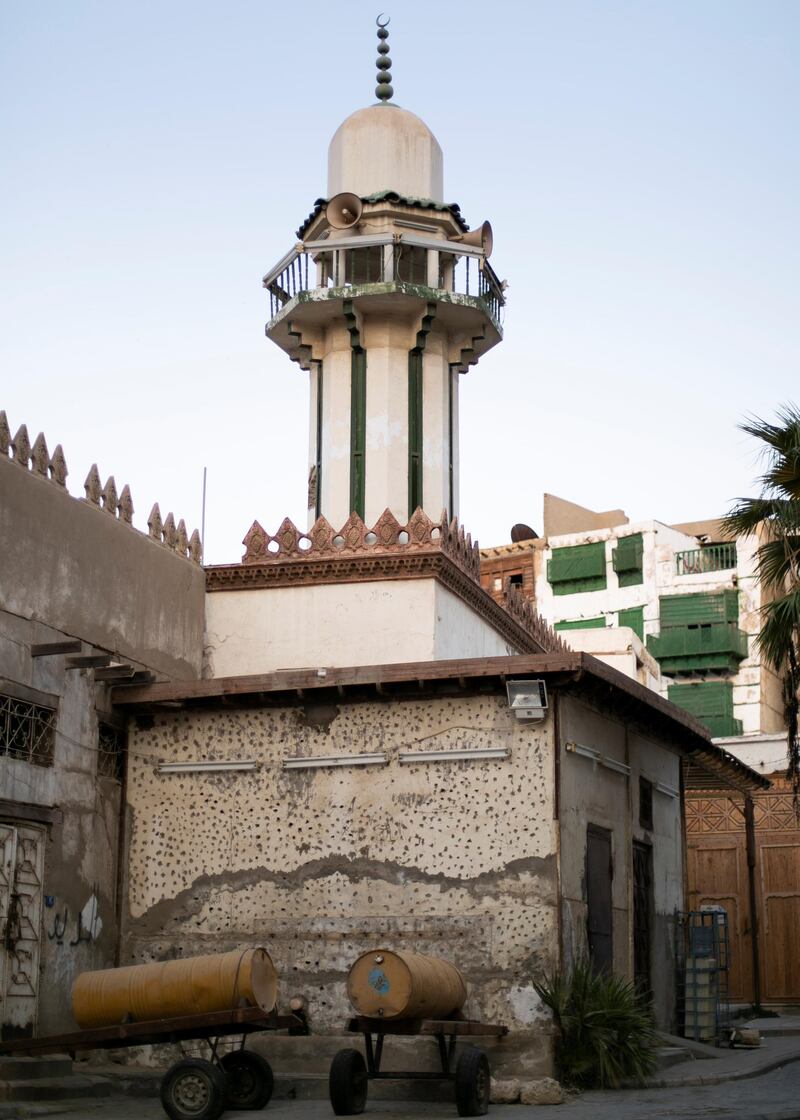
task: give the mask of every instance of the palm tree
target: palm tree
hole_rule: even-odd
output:
[[[726,532],[736,536],[758,535],[760,542],[757,552],[756,574],[768,600],[762,608],[762,626],[756,642],[760,655],[783,679],[784,700],[788,735],[787,739],[789,763],[787,777],[791,779],[796,813],[800,816],[800,416],[800,409],[792,403],[779,408],[776,424],[754,417],[740,425],[740,429],[762,442],[761,454],[767,468],[757,481],[761,489],[759,498],[739,498],[723,522]]]

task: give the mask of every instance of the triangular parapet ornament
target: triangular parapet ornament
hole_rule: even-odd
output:
[[[185,521],[182,517],[178,523],[176,537],[176,550],[181,555],[186,557],[188,550],[188,533]]]
[[[196,528],[192,533],[189,542],[189,555],[192,560],[197,563],[201,563],[203,550],[200,535]]]
[[[11,443],[12,454],[14,461],[26,469],[28,468],[31,452],[31,447],[26,424],[21,424]]]
[[[116,518],[117,514],[118,497],[115,480],[112,474],[107,480],[105,486],[102,491],[103,510]]]
[[[243,563],[261,562],[269,556],[267,547],[270,538],[259,522],[255,520],[242,542],[245,547],[245,553],[243,557]]]
[[[69,473],[67,467],[62,445],[58,444],[54,450],[49,463],[50,476],[52,481],[63,488],[66,488],[66,479]]]
[[[168,512],[163,524],[163,542],[171,549],[175,549],[177,540],[177,532],[173,512]]]
[[[32,448],[31,459],[34,472],[42,476],[47,477],[49,458],[49,454],[44,435],[41,431],[37,436]]]
[[[5,410],[0,410],[0,454],[8,455],[10,444],[10,439],[11,435]]]
[[[509,585],[505,606],[509,614],[532,635],[545,653],[561,653],[569,651],[569,647],[564,641],[536,611],[529,600],[522,593],[517,585]]]
[[[384,511],[374,526],[372,531],[377,538],[376,542],[379,546],[387,548],[398,544],[400,532],[402,531],[402,526],[387,507]]]
[[[163,524],[158,503],[156,501],[151,510],[148,519],[149,536],[156,541],[161,542],[163,538]]]
[[[366,526],[358,513],[353,512],[345,523],[341,530],[339,535],[343,538],[343,547],[352,551],[364,549],[365,544],[365,539],[367,532]]]
[[[312,544],[312,548],[318,552],[325,552],[331,550],[333,539],[336,534],[332,526],[322,514],[315,522],[308,534]]]
[[[86,501],[96,506],[100,506],[100,499],[102,492],[102,486],[97,465],[96,463],[91,466],[84,483],[85,497]]]
[[[120,520],[130,525],[132,521],[134,510],[130,488],[126,482],[121,492],[117,506],[119,514]]]
[[[277,542],[282,554],[287,555],[297,555],[300,551],[298,543],[302,534],[300,532],[291,520],[287,517],[283,521],[272,539]]]
[[[414,512],[407,525],[407,530],[410,540],[416,544],[427,543],[431,541],[431,532],[434,526],[433,522],[424,512],[419,506]]]

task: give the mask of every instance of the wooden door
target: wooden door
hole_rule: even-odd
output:
[[[612,852],[612,837],[609,831],[590,824],[587,829],[586,868],[587,902],[587,932],[590,959],[596,970],[610,974],[613,970],[613,917],[612,894],[613,871]]]
[[[42,830],[24,825],[0,823],[0,933],[2,937],[0,948],[0,1036],[4,1039],[30,1035],[35,1031],[39,976],[44,852],[44,834]]]
[[[760,849],[761,866],[762,942],[767,948],[763,963],[763,999],[778,1002],[798,1002],[800,998],[800,844],[785,842],[763,842]]]
[[[653,893],[652,849],[650,845],[634,840],[633,845],[633,927],[634,949],[634,980],[637,987],[641,992],[649,994],[651,990],[651,925],[654,906]]]
[[[722,906],[727,913],[730,955],[728,982],[730,999],[744,1001],[752,1000],[752,963],[751,928],[747,895],[747,869],[744,836],[730,836],[723,839],[705,839],[705,846],[688,845],[689,910],[699,910],[707,906]]]

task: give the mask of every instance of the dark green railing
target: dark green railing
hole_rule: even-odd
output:
[[[737,564],[736,543],[724,543],[676,553],[676,574],[679,576],[720,571],[736,568]]]

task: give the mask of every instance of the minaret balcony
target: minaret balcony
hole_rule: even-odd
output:
[[[343,300],[357,300],[364,308],[378,312],[396,307],[400,301],[437,302],[437,317],[455,331],[485,335],[482,351],[501,341],[505,284],[498,279],[480,248],[416,234],[383,233],[372,235],[299,242],[262,280],[270,298],[270,318],[265,333],[286,350],[292,350],[292,323],[303,324],[321,323],[340,313]]]

